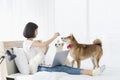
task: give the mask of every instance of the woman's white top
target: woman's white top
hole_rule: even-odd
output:
[[[34,41],[30,40],[25,40],[23,43],[23,48],[26,54],[28,61],[29,61],[34,58],[37,54],[40,54],[41,57],[44,57],[45,49],[44,48],[36,47],[33,48],[31,47]]]

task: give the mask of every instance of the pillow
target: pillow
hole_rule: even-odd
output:
[[[15,62],[18,69],[20,73],[25,74],[29,74],[29,66],[26,55],[25,54],[23,48],[14,48],[14,54],[16,55]]]

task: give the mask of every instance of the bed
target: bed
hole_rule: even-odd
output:
[[[120,69],[116,67],[106,67],[106,69],[102,75],[100,76],[95,76],[95,77],[84,75],[72,75],[62,72],[48,72],[44,71],[42,72],[38,72],[32,75],[24,75],[20,73],[19,72],[14,61],[14,60],[10,62],[7,60],[6,59],[5,67],[6,65],[5,69],[6,67],[6,75],[3,77],[6,77],[7,80],[74,80],[72,79],[77,80],[114,80],[112,79],[116,80],[120,80],[120,75],[119,77],[120,73]],[[22,47],[22,42],[24,41],[6,41],[4,42],[0,42],[3,44],[0,44],[0,46],[4,46],[2,47],[0,47],[0,50],[4,50],[4,51],[12,47]]]

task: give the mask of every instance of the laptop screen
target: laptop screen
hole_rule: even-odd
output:
[[[68,52],[70,51],[66,50],[64,51],[62,51],[56,52],[53,62],[52,67],[59,65],[64,65],[65,62],[68,55]]]

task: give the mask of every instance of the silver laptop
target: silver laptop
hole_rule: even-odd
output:
[[[63,51],[56,52],[52,65],[51,64],[52,67],[60,65],[64,65],[68,55],[69,51],[67,50]]]
[[[64,65],[68,55],[69,51],[67,50],[63,51],[56,52],[52,65],[51,64],[52,67],[60,65]]]
[[[40,66],[51,67],[52,67],[60,65],[64,65],[68,55],[69,51],[67,50],[62,51],[56,52],[56,53],[53,60],[52,64],[43,64]]]

